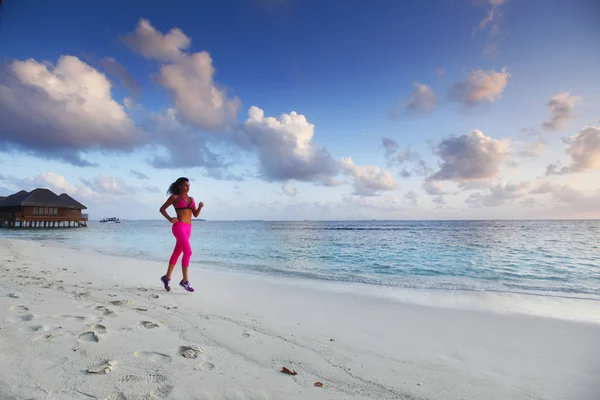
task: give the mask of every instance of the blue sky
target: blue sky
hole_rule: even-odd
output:
[[[205,219],[364,219],[600,218],[600,51],[600,5],[594,1],[439,0],[434,2],[360,1],[234,0],[228,1],[41,2],[33,9],[22,2],[6,1],[1,15],[0,124],[0,196],[39,186],[70,194],[88,206],[91,217],[156,218],[169,183],[181,175],[192,178],[192,196],[206,203]]]

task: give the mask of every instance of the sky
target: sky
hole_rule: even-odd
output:
[[[41,187],[68,194],[87,206],[91,220],[115,215],[123,219],[157,219],[169,185],[179,177],[190,178],[190,196],[206,204],[200,217],[211,220],[512,219],[600,218],[600,3],[595,0],[442,0],[430,1],[286,0],[160,1],[134,0],[28,2],[5,0],[0,15],[0,196]]]

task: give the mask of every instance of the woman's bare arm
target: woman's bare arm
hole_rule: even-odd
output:
[[[172,220],[177,220],[177,218],[171,217],[170,217],[166,211],[166,210],[170,205],[174,204],[178,197],[178,195],[174,194],[169,197],[161,207],[160,209],[160,213],[168,220],[173,223],[174,221]]]
[[[204,204],[203,202],[200,202],[195,210],[193,210],[193,214],[196,219],[199,215]]]

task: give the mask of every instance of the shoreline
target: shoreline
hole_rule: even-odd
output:
[[[159,278],[164,271],[163,263],[110,256],[84,250],[72,250],[30,241],[0,239],[0,299],[2,315],[0,342],[0,398],[70,399],[79,398],[119,399],[154,398],[185,399],[431,399],[597,399],[600,389],[596,379],[600,361],[600,325],[532,316],[419,305],[361,293],[323,290],[295,283],[194,269],[190,279],[196,290],[192,295],[179,288],[180,270],[174,272],[171,294],[162,289]],[[88,374],[85,369],[113,360],[119,364],[107,374]],[[283,366],[299,372],[295,377],[280,373]],[[314,387],[316,381],[323,382],[324,388]]]
[[[302,228],[297,232],[293,225],[282,224],[286,234],[281,239],[278,229],[262,228],[258,225],[232,225],[216,223],[215,227],[196,232],[191,243],[197,252],[190,267],[221,272],[227,270],[239,274],[286,279],[308,280],[316,285],[332,285],[340,281],[345,285],[364,284],[385,292],[391,287],[406,291],[431,291],[433,298],[446,293],[451,296],[476,297],[481,293],[490,293],[490,297],[542,296],[552,303],[591,300],[600,301],[600,283],[594,253],[595,245],[573,253],[562,247],[552,250],[553,243],[560,239],[555,233],[544,239],[529,236],[533,225],[494,223],[499,227],[507,226],[507,230],[521,239],[514,243],[533,242],[540,251],[529,253],[527,246],[513,246],[510,242],[493,242],[489,245],[469,238],[481,228],[465,231],[465,241],[452,242],[449,248],[442,238],[452,239],[455,227],[451,225],[445,228],[433,225],[436,235],[428,235],[424,246],[419,235],[401,233],[414,228],[393,224],[389,226],[406,237],[395,253],[392,247],[370,243],[369,248],[355,250],[350,239],[356,235],[367,238],[380,237],[379,233],[357,234],[337,234],[339,226],[360,227],[360,224],[316,225],[316,232],[311,232],[311,224],[301,224]],[[157,219],[146,224],[133,222],[106,227],[93,223],[85,234],[66,232],[15,233],[10,237],[25,239],[29,238],[71,248],[94,249],[100,253],[166,263],[166,256],[172,252],[172,245],[164,231],[168,223]],[[315,234],[334,240],[335,245],[320,245],[312,250],[306,247]],[[298,249],[290,240],[298,235],[302,236],[305,247]],[[134,231],[139,239],[129,241],[130,236]],[[560,312],[565,317],[571,318],[571,312]],[[260,235],[243,235],[246,230]],[[590,221],[590,228],[598,228]],[[372,226],[380,229],[385,224]],[[416,292],[416,298],[425,297]]]
[[[372,283],[322,279],[317,277],[305,277],[289,275],[278,276],[256,271],[244,271],[240,269],[223,269],[215,265],[204,264],[200,262],[191,262],[190,267],[190,274],[200,273],[215,274],[219,276],[263,281],[278,285],[288,285],[327,292],[344,293],[385,299],[406,304],[438,308],[490,312],[503,315],[522,315],[587,323],[600,324],[600,299],[593,295],[578,294],[571,296],[558,292],[536,293],[487,289],[482,290],[404,287]],[[119,255],[113,252],[90,247],[77,247],[51,239],[34,241],[35,243],[77,252],[90,253],[108,257],[114,257],[163,265],[166,261],[159,261],[150,257],[141,259],[128,255]],[[32,239],[0,238],[0,241],[4,240],[31,243]],[[175,275],[180,272],[180,264],[175,269]]]

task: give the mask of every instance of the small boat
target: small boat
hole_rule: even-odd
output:
[[[120,219],[117,217],[111,217],[107,218],[100,219],[99,222],[104,223],[106,222],[121,223]]]

